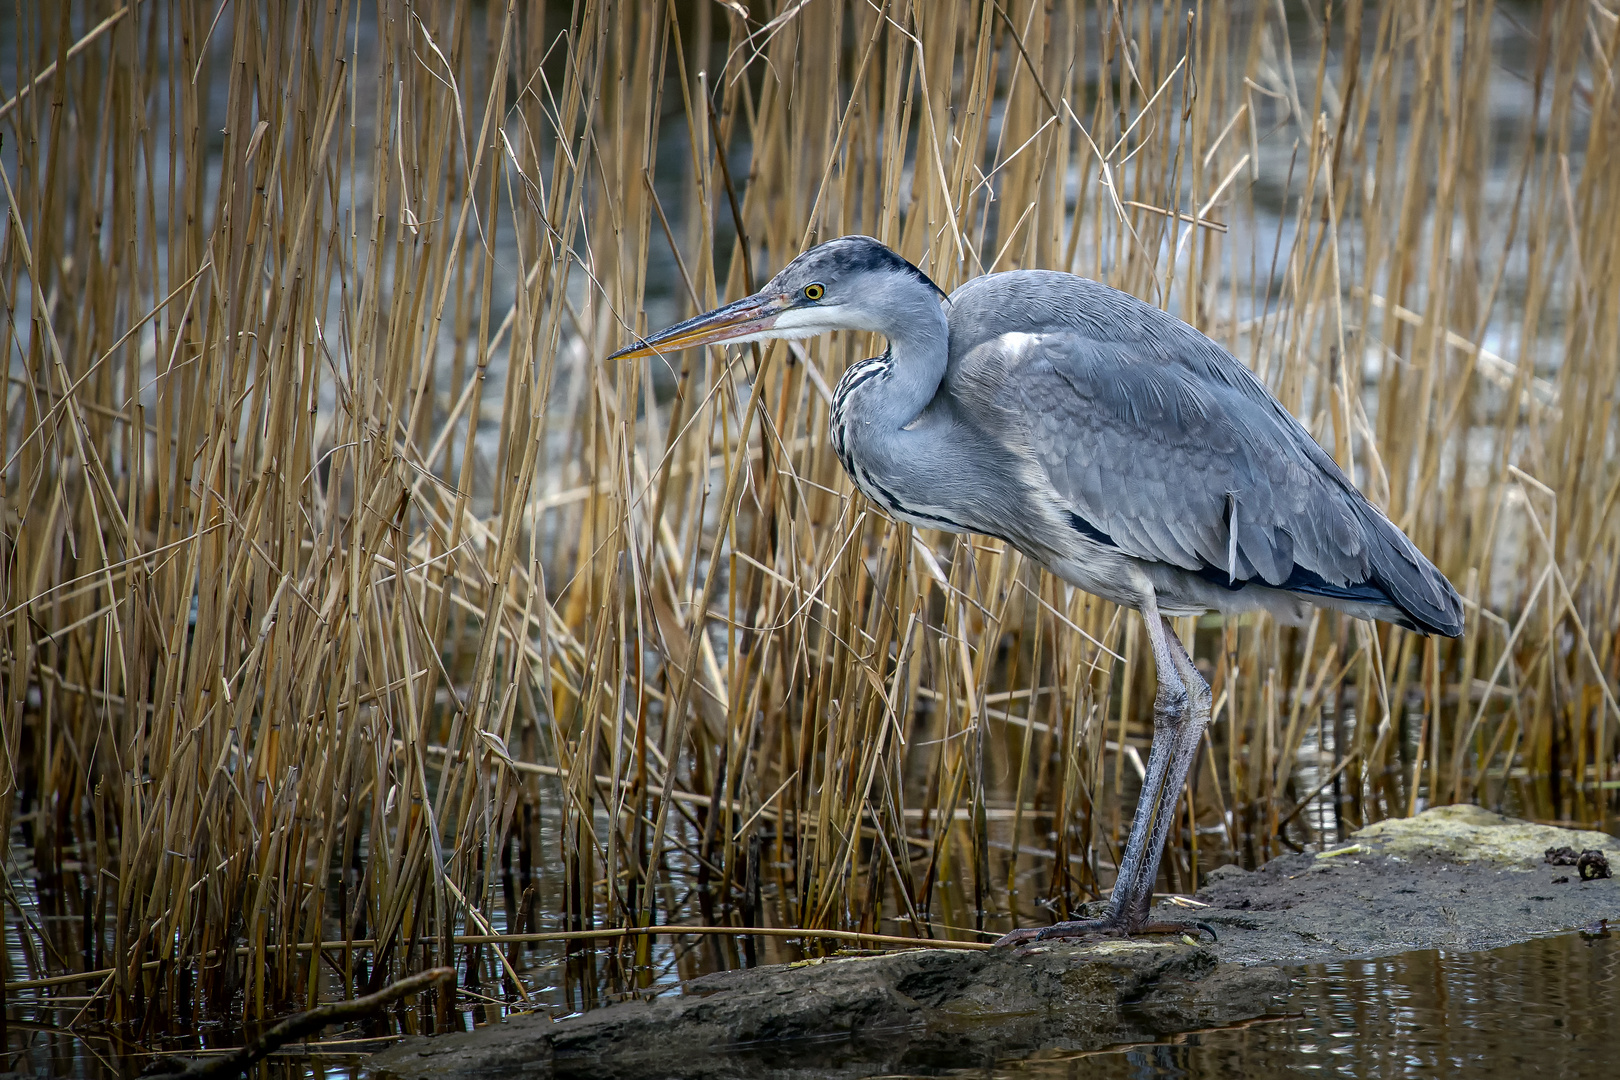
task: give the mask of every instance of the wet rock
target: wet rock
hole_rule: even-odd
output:
[[[531,1016],[466,1034],[414,1040],[371,1060],[370,1067],[407,1077],[509,1070],[561,1077],[635,1078],[658,1077],[854,1076],[977,1065],[1028,1047],[1088,1050],[1258,1017],[1273,1009],[1287,985],[1277,969],[1222,966],[1211,949],[1171,940],[1052,945],[1021,956],[1010,951],[968,952],[926,949],[715,974],[686,984],[684,997],[623,1003],[558,1023]]]
[[[1620,884],[1612,880],[1571,881],[1567,872],[1544,861],[1548,847],[1572,846],[1620,857],[1620,843],[1603,833],[1574,831],[1520,821],[1467,805],[1432,809],[1413,818],[1387,820],[1360,830],[1347,845],[1321,853],[1282,856],[1250,874],[1226,868],[1209,875],[1198,898],[1212,906],[1198,915],[1221,932],[1220,958],[1237,963],[1304,963],[1355,957],[1366,958],[1425,948],[1487,949],[1620,916]]]

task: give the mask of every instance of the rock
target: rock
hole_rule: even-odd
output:
[[[1225,882],[1244,878],[1250,872],[1235,864],[1226,864],[1209,871],[1205,878],[1207,884]]]
[[[1572,831],[1520,821],[1467,805],[1432,809],[1413,818],[1385,820],[1358,831],[1347,844],[1319,854],[1283,855],[1251,874],[1210,874],[1197,898],[1212,905],[1198,916],[1221,932],[1220,958],[1237,963],[1303,963],[1355,957],[1367,958],[1424,948],[1487,949],[1620,916],[1620,889],[1613,879],[1556,881],[1569,873],[1543,862],[1546,848],[1566,844],[1620,854],[1620,843],[1603,833]]]
[[[368,1068],[403,1077],[461,1075],[513,1069],[535,1075],[629,1079],[660,1076],[719,1077],[865,1075],[991,1063],[1002,1055],[1032,1046],[1084,1051],[1249,1019],[1269,1012],[1286,989],[1286,978],[1275,968],[1222,966],[1211,949],[1169,939],[1049,946],[1022,957],[1011,951],[976,952],[924,949],[722,973],[691,981],[684,996],[623,1003],[557,1023],[529,1016],[459,1035],[411,1040],[368,1061]]]
[[[1356,840],[1376,847],[1383,854],[1400,857],[1438,856],[1460,865],[1483,864],[1528,873],[1543,863],[1546,849],[1568,845],[1577,852],[1589,849],[1602,850],[1611,860],[1620,856],[1620,841],[1602,832],[1570,830],[1512,819],[1472,805],[1463,804],[1433,808],[1412,818],[1384,820],[1355,833]]]

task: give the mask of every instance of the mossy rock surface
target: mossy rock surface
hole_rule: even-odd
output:
[[[1489,949],[1608,920],[1620,922],[1620,878],[1582,880],[1573,866],[1546,863],[1548,848],[1599,849],[1620,870],[1620,843],[1605,833],[1566,829],[1517,820],[1469,805],[1439,807],[1410,818],[1385,820],[1354,833],[1346,843],[1321,852],[1285,855],[1250,873],[1227,866],[1209,874],[1197,898],[1211,905],[1201,916],[1221,931],[1220,955],[1223,961],[1249,964],[1294,963],[1383,956],[1418,949]]]
[[[1567,829],[1513,819],[1467,803],[1430,809],[1411,818],[1389,819],[1366,827],[1353,835],[1353,841],[1369,846],[1378,853],[1401,858],[1436,857],[1461,865],[1485,865],[1530,873],[1542,865],[1548,848],[1569,847],[1577,851],[1596,849],[1604,851],[1613,863],[1620,859],[1620,841],[1602,832]]]

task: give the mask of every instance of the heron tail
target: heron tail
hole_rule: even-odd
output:
[[[1377,508],[1368,503],[1361,510],[1370,549],[1372,578],[1389,598],[1411,621],[1411,628],[1420,633],[1456,638],[1462,634],[1464,626],[1461,598],[1444,574]]]

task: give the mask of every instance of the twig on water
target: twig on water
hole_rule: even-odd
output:
[[[438,967],[399,980],[372,994],[349,1000],[323,1004],[285,1019],[239,1049],[220,1057],[193,1062],[181,1070],[155,1073],[148,1075],[214,1079],[242,1074],[250,1066],[286,1044],[315,1033],[330,1024],[373,1014],[402,998],[437,985],[453,984],[455,973],[454,968]]]

